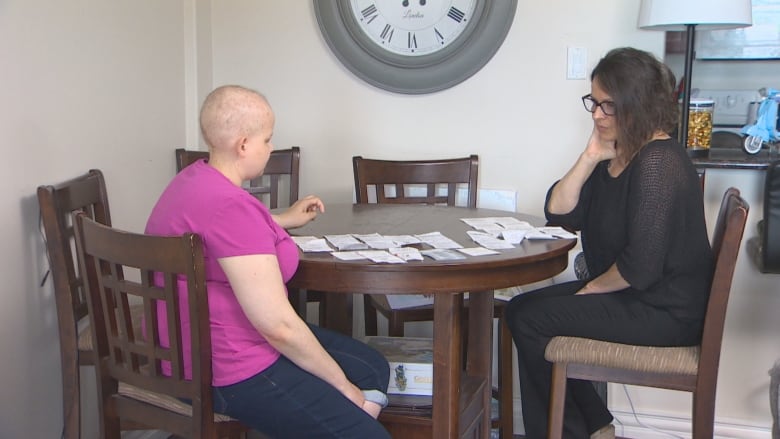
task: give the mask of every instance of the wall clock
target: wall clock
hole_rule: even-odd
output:
[[[494,55],[504,40],[511,26],[518,0],[313,0],[314,11],[323,36],[336,57],[352,72],[363,80],[377,87],[397,93],[414,94],[430,93],[451,87],[467,79],[481,69]]]

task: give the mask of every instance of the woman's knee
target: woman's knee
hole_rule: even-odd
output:
[[[514,334],[522,331],[522,327],[528,322],[528,315],[533,313],[534,301],[520,295],[518,295],[511,300],[506,306],[505,311],[505,319],[510,331]]]
[[[375,389],[380,391],[386,393],[389,382],[390,374],[389,364],[386,358],[377,350],[357,340],[353,347],[351,356],[360,360],[356,362],[350,360],[349,364],[353,364],[355,368],[352,368],[344,364],[349,370],[347,375],[354,375],[355,383],[362,389]]]
[[[370,349],[372,351],[369,360],[372,367],[376,372],[380,386],[379,390],[386,394],[389,382],[390,372],[389,364],[386,358],[380,353],[374,349]]]

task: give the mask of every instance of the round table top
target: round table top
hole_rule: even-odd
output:
[[[426,257],[421,261],[412,261],[402,264],[376,263],[366,259],[351,261],[340,260],[326,252],[300,252],[300,265],[290,284],[295,287],[336,292],[365,292],[387,294],[402,294],[412,292],[446,292],[490,290],[525,284],[553,276],[565,268],[568,263],[568,252],[576,243],[576,239],[526,240],[510,249],[500,250],[495,255],[467,256],[463,259],[439,261]],[[546,222],[542,218],[511,212],[477,208],[398,204],[327,204],[324,212],[306,226],[290,230],[292,236],[322,236],[330,234],[349,234],[414,235],[437,231],[465,247],[477,246],[465,232],[473,230],[462,218],[513,217],[540,227]],[[428,245],[422,244],[417,248],[426,249]]]

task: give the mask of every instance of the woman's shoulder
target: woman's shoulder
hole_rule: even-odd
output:
[[[689,181],[697,176],[694,166],[684,147],[676,139],[661,139],[652,141],[643,147],[635,158],[633,166],[635,171],[631,173],[635,178],[645,181],[665,182],[670,185],[681,184],[689,184]]]
[[[689,162],[690,160],[685,150],[677,140],[672,138],[653,140],[640,149],[639,153],[636,155],[636,161],[650,163],[657,161],[669,162],[670,161],[685,161]]]
[[[669,138],[652,140],[646,144],[643,148],[640,149],[640,154],[644,152],[656,153],[663,152],[673,152],[684,151],[684,149],[678,140],[670,137]]]

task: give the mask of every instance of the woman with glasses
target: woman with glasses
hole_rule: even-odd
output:
[[[552,364],[544,359],[545,346],[553,336],[577,336],[613,342],[654,346],[686,346],[699,344],[713,266],[713,258],[706,231],[701,188],[696,171],[682,146],[669,135],[678,121],[678,108],[674,95],[675,75],[651,54],[632,48],[619,48],[611,51],[601,59],[591,74],[591,92],[581,98],[586,110],[591,113],[593,129],[585,147],[567,173],[549,189],[544,211],[549,222],[579,231],[589,274],[587,279],[554,285],[515,297],[506,308],[506,318],[518,351],[523,418],[527,438],[546,438]],[[563,435],[573,438],[614,438],[613,418],[590,381],[572,380],[568,383]]]

